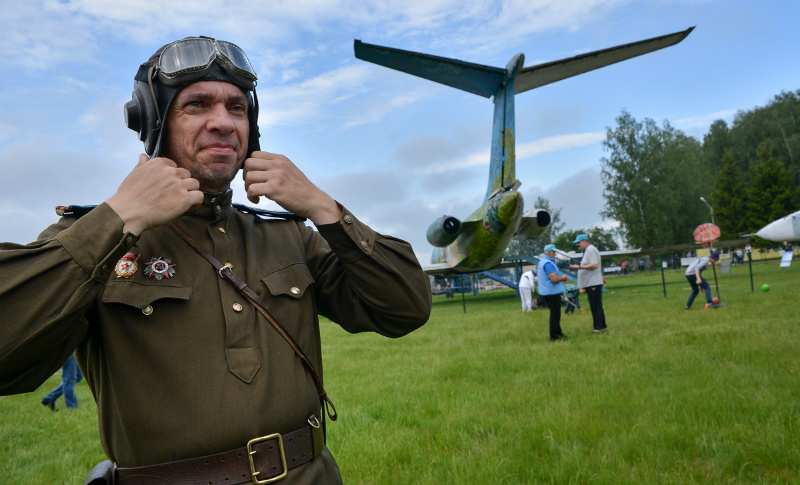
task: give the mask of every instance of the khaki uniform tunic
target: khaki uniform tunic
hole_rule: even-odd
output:
[[[110,459],[127,468],[202,456],[243,447],[250,439],[273,433],[286,433],[304,426],[308,416],[321,410],[313,379],[291,348],[234,287],[219,277],[213,267],[166,226],[147,231],[139,237],[122,233],[123,221],[104,203],[81,218],[64,218],[43,232],[38,241],[27,245],[0,243],[0,305],[3,315],[0,327],[0,394],[31,392],[56,371],[74,350],[98,405],[101,443]],[[427,322],[431,306],[430,285],[407,242],[375,233],[345,209],[340,222],[319,227],[317,232],[298,221],[266,220],[233,209],[230,193],[206,196],[201,207],[176,219],[174,223],[245,281],[278,316],[321,374],[322,368],[318,314],[329,318],[349,332],[373,331],[389,337],[400,337]],[[318,459],[290,471],[285,483],[339,483],[341,479],[335,462],[326,448]],[[154,258],[170,259],[175,275],[158,280],[145,275],[146,264]],[[139,255],[137,272],[126,278],[115,275],[114,265],[129,251]]]

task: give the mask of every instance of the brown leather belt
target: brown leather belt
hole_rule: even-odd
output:
[[[275,482],[285,477],[289,469],[297,467],[319,456],[323,447],[323,435],[318,419],[312,415],[308,421],[313,424],[284,435],[274,434],[251,440],[246,447],[212,455],[167,463],[140,467],[116,469],[115,483],[121,485],[137,485],[170,484],[178,485],[211,484],[233,485],[251,482],[258,485]]]

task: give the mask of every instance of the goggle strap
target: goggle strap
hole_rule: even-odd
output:
[[[148,71],[148,84],[150,91],[154,104],[156,112],[158,123],[156,128],[159,128],[161,126],[162,122],[158,105],[158,100],[155,93],[152,81],[155,66],[151,66]]]

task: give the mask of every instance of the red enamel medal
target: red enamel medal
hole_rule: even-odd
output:
[[[135,274],[138,269],[138,265],[137,261],[140,255],[130,252],[124,255],[117,263],[115,267],[115,271],[118,277],[123,278],[127,278]]]
[[[157,258],[151,258],[150,262],[146,263],[146,267],[144,271],[145,275],[149,277],[155,277],[159,282],[163,277],[170,278],[175,274],[175,270],[173,268],[176,264],[171,263],[171,259],[167,259],[159,257]]]

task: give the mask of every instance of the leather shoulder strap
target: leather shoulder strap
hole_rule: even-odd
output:
[[[166,225],[207,260],[216,270],[219,276],[234,286],[267,320],[272,326],[287,342],[309,371],[315,383],[322,404],[329,418],[334,422],[338,417],[335,407],[324,389],[321,377],[316,369],[300,347],[288,332],[285,327],[254,291],[232,271],[230,267],[222,264],[175,224],[171,222]]]

